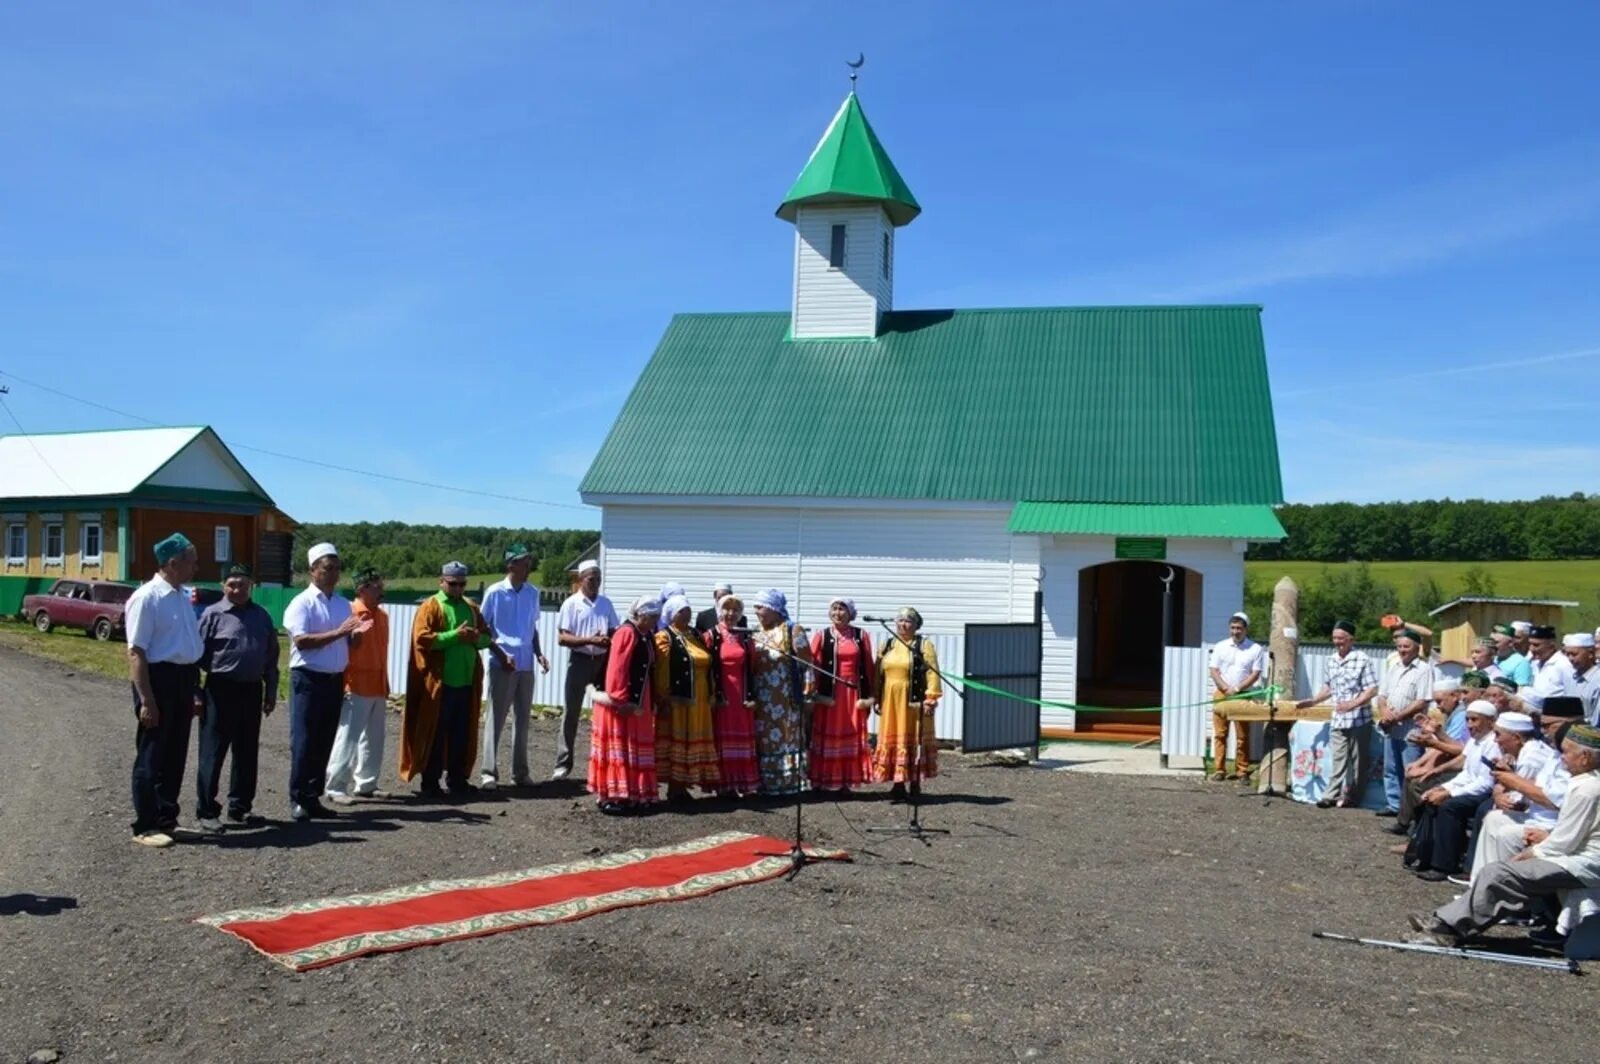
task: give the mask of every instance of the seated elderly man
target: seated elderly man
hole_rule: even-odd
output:
[[[1394,823],[1382,829],[1391,834],[1408,836],[1415,823],[1418,801],[1423,793],[1444,783],[1459,772],[1459,755],[1469,737],[1466,721],[1466,705],[1483,691],[1488,680],[1480,673],[1469,671],[1459,680],[1443,675],[1436,680],[1433,691],[1434,705],[1421,717],[1418,728],[1407,740],[1423,749],[1422,755],[1405,767],[1400,811]],[[1394,853],[1405,853],[1408,845],[1402,842],[1392,849]]]
[[[1462,748],[1458,775],[1426,791],[1420,798],[1416,826],[1403,862],[1421,878],[1430,881],[1442,881],[1459,869],[1467,831],[1478,819],[1480,806],[1486,804],[1494,784],[1491,765],[1502,756],[1493,730],[1497,714],[1489,701],[1477,700],[1467,706],[1468,741]],[[1521,715],[1531,732],[1531,719]]]
[[[1530,779],[1518,771],[1497,770],[1494,774],[1496,784],[1492,796],[1494,808],[1486,815],[1479,829],[1471,872],[1477,875],[1484,866],[1495,861],[1508,860],[1525,847],[1526,828],[1547,829],[1553,827],[1571,781],[1564,760],[1556,754],[1572,724],[1581,720],[1583,705],[1577,698],[1554,697],[1547,700],[1541,726],[1550,754],[1544,757],[1534,776]]]
[[[1507,918],[1528,915],[1536,902],[1553,897],[1563,900],[1567,908],[1565,953],[1575,959],[1591,959],[1600,954],[1600,729],[1586,724],[1573,724],[1560,751],[1571,780],[1558,820],[1550,830],[1527,828],[1528,847],[1510,860],[1491,862],[1475,875],[1468,891],[1432,913],[1413,914],[1408,920],[1424,941],[1450,946]]]

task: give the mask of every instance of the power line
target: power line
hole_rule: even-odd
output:
[[[70,492],[75,490],[72,486],[49,461],[38,447],[33,438],[22,425],[3,397],[9,393],[9,389],[0,386],[0,408],[4,409],[12,422],[40,460]]]
[[[594,509],[586,505],[531,498],[456,486],[346,466],[241,443],[235,442],[230,445],[239,449],[349,474],[465,495],[526,504],[587,511]],[[39,390],[138,422],[159,427],[163,423],[23,378],[10,371],[0,371],[2,375]],[[7,406],[6,410],[21,433],[27,434]],[[57,473],[63,484],[68,483]],[[41,453],[40,458],[48,464]]]

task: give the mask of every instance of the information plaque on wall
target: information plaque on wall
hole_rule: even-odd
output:
[[[1163,538],[1133,537],[1117,537],[1115,541],[1115,558],[1123,560],[1165,560],[1167,551],[1167,540]]]

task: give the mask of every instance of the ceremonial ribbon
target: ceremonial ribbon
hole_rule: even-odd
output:
[[[945,681],[965,695],[966,690],[971,689],[1044,707],[1089,713],[1099,712],[1112,713],[1155,713],[1172,710],[1210,706],[1215,704],[1213,700],[1170,706],[1136,707],[1104,707],[1033,698],[1010,692],[962,675],[959,679],[944,677]],[[1268,700],[1282,694],[1282,688],[1276,684],[1233,694],[1229,699],[1238,700]]]

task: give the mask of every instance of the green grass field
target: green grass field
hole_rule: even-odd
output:
[[[11,619],[2,619],[0,623],[0,646],[59,662],[80,671],[96,673],[125,681],[129,676],[126,644],[121,639],[101,643],[76,630],[59,628],[47,634],[39,632],[30,625]],[[289,650],[287,640],[280,636],[280,669],[287,670]],[[287,691],[286,673],[281,685]]]
[[[1592,606],[1600,585],[1600,560],[1568,561],[1444,562],[1368,562],[1373,577],[1392,585],[1404,593],[1417,583],[1431,577],[1448,593],[1458,593],[1468,570],[1476,568],[1489,574],[1493,581],[1495,596],[1567,599],[1579,601],[1585,607]],[[1330,563],[1295,561],[1247,562],[1247,578],[1274,581],[1286,575],[1304,587],[1319,580],[1324,570],[1335,570],[1354,563]]]

